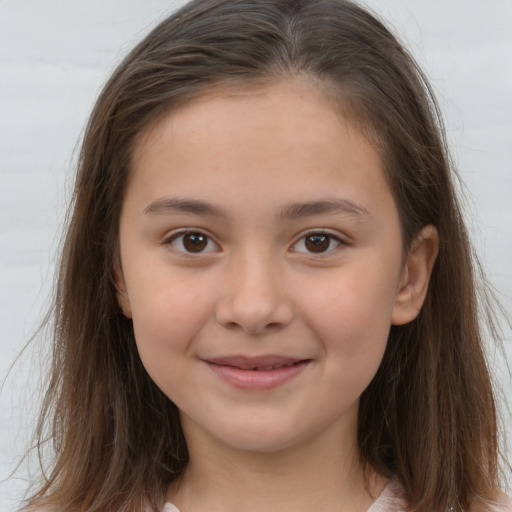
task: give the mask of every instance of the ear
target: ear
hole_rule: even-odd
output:
[[[126,318],[131,319],[132,315],[130,303],[127,292],[125,280],[120,261],[119,260],[114,263],[113,268],[114,285],[116,289],[116,294],[117,300],[123,314]]]
[[[405,324],[415,319],[418,315],[424,302],[428,289],[431,273],[438,254],[439,246],[439,239],[437,230],[433,225],[429,225],[423,228],[412,244],[406,259],[402,273],[393,311],[391,323],[394,325],[400,325]]]

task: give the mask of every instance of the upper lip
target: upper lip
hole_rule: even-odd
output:
[[[298,363],[309,360],[304,358],[291,357],[278,355],[248,356],[237,355],[235,356],[227,356],[208,358],[204,359],[205,362],[212,364],[235,367],[244,370],[270,370],[287,366],[291,366]]]

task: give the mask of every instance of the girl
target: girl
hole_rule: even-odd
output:
[[[500,491],[495,403],[483,352],[471,250],[457,200],[435,101],[421,72],[386,27],[359,6],[345,0],[195,0],[155,28],[121,63],[99,97],[86,132],[81,153],[72,214],[63,251],[56,298],[53,371],[38,430],[39,440],[52,439],[57,454],[29,505],[32,509],[66,511],[135,510],[198,511],[484,510],[511,507]]]

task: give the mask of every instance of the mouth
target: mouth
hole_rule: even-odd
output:
[[[228,366],[248,371],[268,371],[295,366],[310,360],[306,359],[291,358],[280,356],[269,355],[267,356],[253,357],[237,356],[214,358],[206,360],[207,363],[222,366]]]
[[[294,358],[276,355],[268,355],[259,357],[233,356],[203,359],[213,372],[225,382],[237,388],[262,390],[274,388],[287,382],[300,374],[313,360],[307,359]]]

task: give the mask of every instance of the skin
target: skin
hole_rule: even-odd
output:
[[[120,221],[120,265],[117,269],[118,300],[126,315],[132,318],[139,354],[151,378],[179,408],[191,459],[181,483],[170,486],[168,496],[182,511],[323,510],[366,510],[387,482],[375,474],[366,490],[357,453],[357,418],[359,397],[375,375],[383,356],[390,326],[411,321],[421,308],[437,251],[437,233],[427,225],[407,256],[403,258],[399,217],[376,150],[333,106],[317,87],[297,79],[242,90],[222,89],[189,104],[158,121],[137,144]],[[270,355],[305,361],[297,375],[270,389],[242,388],[221,378],[208,362],[219,357]],[[312,242],[311,231],[326,242],[319,253]],[[198,234],[183,237],[182,229]],[[296,207],[316,202],[316,208]],[[200,240],[196,253],[191,241]]]

